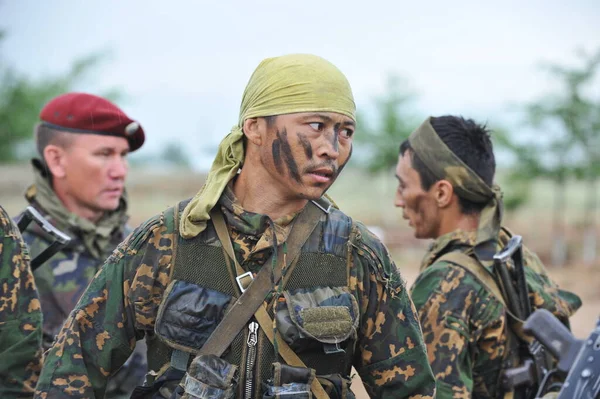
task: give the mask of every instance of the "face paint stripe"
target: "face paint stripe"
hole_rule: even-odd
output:
[[[287,132],[284,128],[280,134],[278,131],[277,136],[281,143],[281,150],[290,175],[293,179],[300,183],[301,182],[300,175],[298,171],[298,166],[294,159],[287,135]]]
[[[304,151],[308,160],[312,160],[313,154],[312,150],[312,146],[311,144],[305,135],[301,133],[298,133],[298,140],[304,149]]]
[[[281,143],[279,138],[275,140],[274,140],[272,144],[272,153],[275,166],[276,169],[278,173],[283,174],[283,168],[280,148],[281,150]]]
[[[351,157],[352,155],[353,147],[351,144],[350,149],[350,150],[347,158],[345,162],[341,165],[337,171],[336,175],[339,175],[347,164]]]

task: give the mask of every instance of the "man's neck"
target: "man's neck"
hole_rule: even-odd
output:
[[[468,232],[477,230],[479,223],[479,214],[466,215],[464,214],[460,214],[455,217],[451,217],[444,220],[442,222],[440,225],[440,230],[438,236],[439,237],[454,231],[459,230]]]
[[[257,176],[256,173],[251,172],[252,168],[247,167],[243,169],[234,182],[233,191],[244,210],[249,212],[261,214],[269,216],[273,220],[295,213],[304,208],[308,200],[304,199],[291,199],[284,196],[269,176]]]

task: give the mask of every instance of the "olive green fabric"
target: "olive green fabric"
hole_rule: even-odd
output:
[[[479,250],[484,244],[488,244],[496,239],[500,230],[503,214],[502,192],[498,185],[489,186],[457,156],[448,148],[435,131],[428,117],[409,137],[410,144],[414,152],[423,162],[436,178],[446,180],[451,183],[456,194],[460,197],[473,202],[486,204],[480,215],[474,252],[477,257],[484,265],[488,265],[491,259],[481,257],[483,251]]]
[[[341,71],[328,61],[318,56],[307,54],[292,54],[263,60],[254,72],[247,85],[242,100],[238,123],[221,142],[205,184],[183,211],[180,226],[180,235],[185,238],[191,238],[201,233],[206,227],[206,222],[210,219],[209,212],[217,202],[228,182],[236,175],[244,160],[243,134],[242,129],[244,121],[249,118],[306,112],[335,112],[349,117],[355,120],[355,105],[350,85]]]

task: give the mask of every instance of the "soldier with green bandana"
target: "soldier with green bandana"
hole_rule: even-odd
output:
[[[0,362],[0,398],[32,398],[42,365],[42,314],[34,280],[29,263],[29,254],[16,225],[10,218],[4,209],[0,206]]]
[[[493,184],[495,169],[495,160],[488,130],[471,120],[453,116],[430,117],[401,144],[396,173],[399,183],[394,205],[403,208],[403,215],[413,229],[417,238],[434,240],[421,264],[421,272],[411,290],[412,299],[417,307],[430,362],[437,381],[437,398],[510,398],[511,392],[504,392],[500,383],[503,371],[519,363],[515,349],[516,337],[512,332],[513,321],[508,316],[503,301],[489,289],[491,287],[477,270],[492,270],[493,256],[506,245],[512,234],[502,226],[502,195],[499,187]],[[568,319],[581,304],[577,296],[561,289],[550,279],[538,257],[525,248],[523,261],[532,308],[547,308],[568,326]],[[466,263],[463,257],[449,259],[448,254],[467,254]],[[474,261],[478,268],[469,267]]]
[[[106,259],[131,230],[127,225],[127,199],[124,186],[127,175],[127,154],[141,147],[145,137],[143,129],[114,104],[104,98],[85,93],[67,93],[50,100],[40,112],[40,122],[35,128],[35,141],[39,155],[33,161],[34,182],[25,193],[26,199],[46,220],[72,238],[69,244],[34,271],[44,317],[44,348],[48,349],[87,286]],[[110,380],[107,398],[129,397],[134,388],[142,381],[145,373],[145,354],[141,350]],[[22,233],[33,257],[38,255],[55,239],[39,225],[33,223]]]
[[[145,384],[134,393],[133,398],[327,398],[353,398],[349,372],[354,365],[372,398],[434,398],[435,386],[415,312],[402,278],[383,244],[361,224],[339,211],[324,195],[350,158],[355,127],[355,103],[346,77],[332,64],[317,56],[299,54],[265,59],[253,73],[242,98],[239,121],[222,141],[204,186],[192,200],[184,201],[143,223],[111,255],[65,324],[48,355],[37,390],[39,398],[102,398],[108,375],[121,365],[141,338],[147,340],[149,369]]]

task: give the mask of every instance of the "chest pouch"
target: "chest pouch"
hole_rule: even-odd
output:
[[[283,338],[297,354],[307,350],[322,347],[326,354],[343,352],[349,340],[356,339],[358,323],[358,304],[354,296],[348,292],[346,287],[318,287],[320,288],[300,289],[285,291],[276,308],[276,320],[277,328]]]
[[[180,280],[173,280],[168,286],[163,300],[159,309],[155,325],[155,332],[159,338],[173,348],[187,352],[197,353],[207,340],[224,316],[232,298],[231,296],[218,291],[199,286],[195,284]]]

